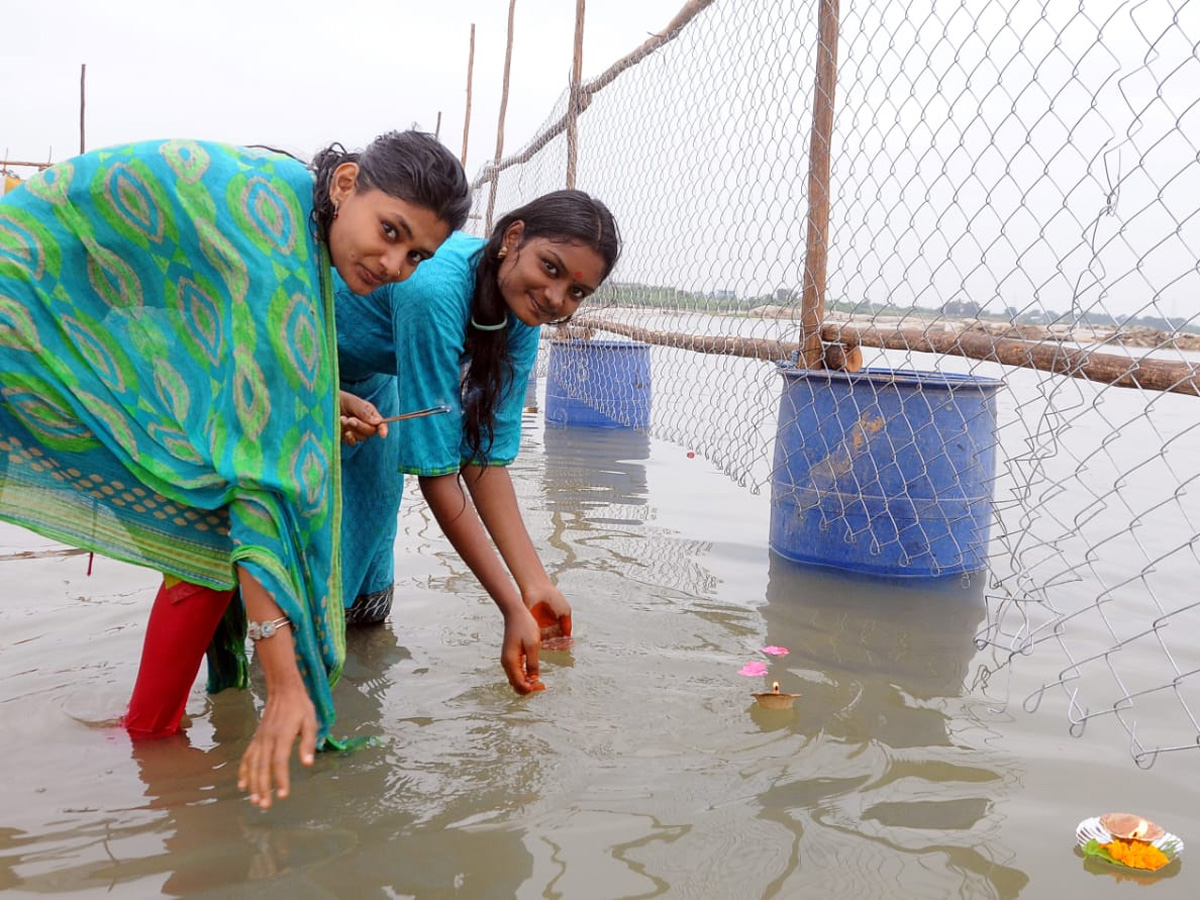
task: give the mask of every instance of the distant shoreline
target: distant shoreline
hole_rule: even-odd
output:
[[[826,315],[826,321],[869,323],[875,326],[901,326],[954,333],[977,332],[999,337],[1036,342],[1052,341],[1084,345],[1115,344],[1131,347],[1160,349],[1169,348],[1200,352],[1200,335],[1168,332],[1143,326],[1113,327],[1074,326],[1066,324],[1033,325],[947,317],[939,317],[931,321],[918,316],[890,316],[852,315],[837,312]],[[749,317],[799,319],[799,310],[792,307],[762,306],[750,310],[746,313]]]
[[[917,314],[900,316],[890,315],[850,314],[833,311],[826,314],[825,322],[866,324],[882,328],[906,328],[954,334],[973,332],[1000,338],[1016,339],[1034,343],[1053,342],[1078,345],[1082,347],[1102,345],[1164,350],[1173,349],[1189,352],[1200,352],[1200,334],[1173,332],[1142,326],[1115,327],[1060,324],[1036,325],[944,316],[929,317]],[[586,324],[588,315],[632,314],[658,316],[692,316],[705,311],[652,305],[642,305],[604,307],[587,311],[578,317],[578,324]],[[800,309],[792,306],[765,305],[746,310],[712,311],[708,315],[732,318],[756,318],[800,321]]]

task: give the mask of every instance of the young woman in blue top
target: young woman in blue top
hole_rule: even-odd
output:
[[[487,241],[456,233],[408,280],[363,297],[346,290],[337,291],[338,344],[344,410],[355,414],[343,417],[343,586],[348,622],[382,621],[390,609],[394,578],[393,548],[404,473],[416,475],[424,497],[450,541],[500,609],[506,625],[500,662],[511,684],[520,694],[543,689],[537,669],[541,638],[571,635],[571,606],[547,575],[522,520],[507,466],[517,455],[525,386],[536,357],[540,325],[566,322],[608,276],[620,255],[620,238],[613,216],[602,203],[581,191],[558,191],[542,196],[501,218]],[[391,424],[379,425],[380,418],[441,405],[450,412]]]

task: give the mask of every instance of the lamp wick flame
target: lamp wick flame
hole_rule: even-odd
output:
[[[772,683],[772,692],[776,694],[780,693],[780,685],[778,681]]]
[[[1138,825],[1133,830],[1131,833],[1131,838],[1138,839],[1147,833],[1150,824],[1145,819],[1139,819]]]

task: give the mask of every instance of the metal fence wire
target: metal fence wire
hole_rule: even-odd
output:
[[[572,94],[567,90],[529,146],[479,173],[474,222],[482,232],[492,189],[497,214],[562,185],[573,153],[577,185],[608,202],[622,229],[626,249],[612,280],[561,339],[639,339],[651,343],[652,433],[702,454],[752,491],[766,487],[794,450],[775,451],[781,367],[819,333],[825,365],[836,368],[859,352],[868,368],[1001,378],[994,433],[994,502],[983,532],[988,616],[979,637],[979,687],[1019,686],[1022,654],[1058,654],[1060,677],[1017,689],[1029,709],[1053,694],[1078,732],[1095,716],[1119,722],[1140,765],[1150,765],[1161,751],[1200,747],[1200,483],[1200,278],[1196,255],[1200,245],[1200,3],[1183,0],[1048,2],[1024,0],[836,0],[720,0],[688,4],[695,17]],[[803,301],[815,278],[807,235],[816,197],[810,183],[821,7],[837,16],[835,101],[829,150],[827,266],[818,320],[805,327]],[[870,531],[842,522],[846,541],[904,542],[904,525]],[[857,490],[897,497],[878,467],[856,470]],[[595,397],[624,376],[601,368],[569,393]],[[570,148],[560,122],[577,110],[578,145]]]

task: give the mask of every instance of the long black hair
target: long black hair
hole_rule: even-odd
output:
[[[364,150],[350,153],[340,143],[334,143],[317,153],[310,165],[315,177],[313,217],[322,236],[327,236],[335,211],[330,195],[333,172],[343,163],[353,162],[359,165],[356,189],[362,191],[375,189],[433,212],[453,230],[461,229],[465,223],[471,206],[471,191],[463,168],[454,154],[431,134],[412,129],[404,131],[392,131],[378,137]]]
[[[518,221],[523,223],[521,245],[533,238],[585,246],[597,252],[604,261],[603,279],[608,277],[620,254],[621,240],[614,217],[603,203],[584,192],[576,190],[560,190],[542,196],[508,213],[498,221],[487,243],[479,252],[471,313],[475,321],[487,324],[503,320],[508,311],[499,286],[500,251],[507,229]],[[462,387],[465,438],[473,460],[485,462],[494,439],[495,415],[507,377],[512,391],[513,365],[509,351],[507,329],[485,331],[468,326],[464,350],[470,361]]]

